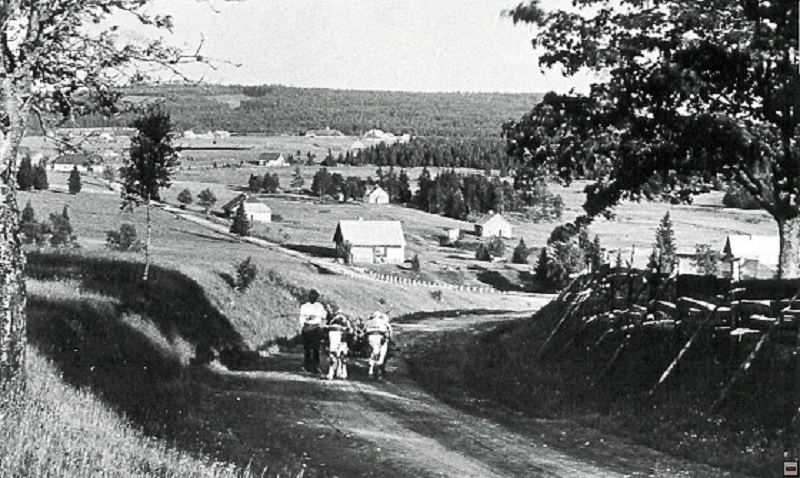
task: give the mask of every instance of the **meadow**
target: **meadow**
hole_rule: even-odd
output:
[[[145,212],[121,210],[121,198],[102,181],[84,174],[82,192],[73,196],[66,192],[67,173],[49,172],[50,189],[43,192],[19,192],[21,207],[30,200],[40,221],[68,206],[79,249],[29,248],[27,269],[30,363],[27,390],[3,394],[0,416],[0,476],[62,476],[65,469],[69,476],[205,476],[210,477],[295,476],[302,471],[301,461],[280,435],[246,444],[224,430],[241,417],[228,415],[218,391],[225,369],[195,367],[198,355],[209,349],[219,352],[233,349],[270,352],[296,335],[299,301],[311,287],[319,289],[326,300],[340,305],[349,313],[364,315],[376,309],[391,307],[393,316],[425,310],[527,308],[527,301],[511,297],[445,292],[439,301],[417,290],[332,275],[301,258],[245,243],[178,218],[156,207],[153,211],[152,269],[149,284],[141,284],[144,254],[115,252],[105,248],[106,233],[126,222],[134,224],[142,238],[145,228]],[[260,271],[254,283],[244,292],[232,288],[235,265],[250,256]]]
[[[238,418],[208,411],[225,409],[215,390],[222,376],[213,370],[193,367],[199,351],[235,349],[271,351],[297,334],[296,314],[299,301],[309,288],[318,288],[326,300],[340,305],[349,314],[364,315],[376,309],[390,309],[393,316],[461,310],[523,310],[531,306],[523,296],[445,292],[437,299],[428,290],[364,281],[327,273],[306,259],[246,243],[212,231],[157,208],[153,209],[153,267],[150,285],[141,286],[143,254],[112,252],[105,247],[106,233],[127,221],[135,225],[141,237],[145,229],[145,210],[123,211],[119,196],[102,180],[84,174],[81,194],[67,194],[67,173],[49,172],[50,190],[43,192],[19,192],[20,206],[30,200],[40,220],[68,206],[80,249],[55,251],[48,247],[29,250],[28,274],[31,372],[27,389],[37,396],[7,394],[3,408],[15,411],[0,418],[0,432],[6,445],[1,475],[15,476],[23,469],[36,471],[30,476],[53,476],[68,468],[72,476],[93,476],[101,468],[110,476],[251,476],[266,470],[266,476],[292,476],[300,472],[299,460],[277,435],[270,438],[268,450],[256,450],[222,431]],[[264,195],[260,198],[282,217],[281,222],[255,226],[254,233],[312,255],[330,255],[334,229],[340,219],[389,219],[403,221],[409,256],[419,254],[423,271],[413,274],[408,264],[369,267],[380,272],[469,285],[492,284],[514,289],[529,287],[530,268],[505,262],[520,236],[533,248],[543,246],[555,223],[530,224],[512,215],[516,238],[507,241],[506,259],[492,263],[477,263],[471,251],[439,247],[438,238],[449,226],[471,231],[471,224],[396,205],[341,204],[288,195]],[[721,193],[709,193],[689,207],[657,203],[625,204],[618,208],[616,221],[598,220],[591,228],[607,249],[636,247],[636,260],[647,257],[659,217],[670,210],[679,248],[688,249],[701,242],[719,246],[728,232],[768,234],[775,230],[765,213],[721,208]],[[294,168],[231,168],[177,170],[172,187],[164,192],[164,201],[176,205],[176,194],[186,187],[194,194],[209,186],[218,196],[216,209],[239,193],[250,175],[276,170],[285,186],[290,183]],[[236,292],[232,286],[235,265],[250,256],[260,272],[250,289]],[[567,188],[551,187],[565,199],[565,220],[579,213],[583,198],[581,182]],[[332,168],[344,175],[371,176],[376,168]],[[33,453],[33,442],[47,443],[46,452]],[[317,168],[302,167],[308,185]],[[11,416],[22,416],[24,427],[15,427]],[[190,204],[187,213],[202,215],[201,208]],[[75,442],[74,436],[98,437]],[[420,170],[409,171],[414,180]]]

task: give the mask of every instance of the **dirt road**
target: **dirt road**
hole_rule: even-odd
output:
[[[300,354],[286,352],[264,359],[256,371],[235,372],[237,387],[217,391],[236,399],[227,401],[225,415],[239,415],[241,419],[227,425],[228,430],[254,454],[260,449],[279,447],[301,458],[310,476],[379,477],[656,477],[695,476],[701,477],[741,476],[677,459],[567,422],[540,420],[521,421],[513,430],[488,418],[469,415],[444,404],[423,391],[409,376],[402,358],[396,358],[389,368],[389,379],[378,382],[367,380],[363,360],[351,364],[351,380],[330,382],[300,373]],[[401,347],[429,332],[452,328],[467,328],[487,321],[509,319],[505,316],[467,315],[437,318],[397,327],[397,339]],[[553,443],[553,435],[564,439]]]

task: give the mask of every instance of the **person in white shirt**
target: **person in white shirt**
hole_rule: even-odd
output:
[[[307,372],[312,373],[320,373],[320,344],[323,337],[322,326],[327,317],[328,313],[324,305],[318,302],[319,293],[313,289],[309,292],[308,301],[302,304],[300,308],[299,320],[301,329],[301,333],[304,349],[304,367]]]
[[[371,314],[365,324],[365,329],[370,349],[369,366],[368,377],[374,376],[379,378],[385,375],[385,365],[392,333],[392,327],[388,316],[380,311],[376,311]]]

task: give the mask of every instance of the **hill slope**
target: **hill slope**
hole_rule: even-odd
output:
[[[206,85],[189,86],[164,85],[137,87],[126,92],[129,98],[140,101],[158,98],[165,100],[181,130],[190,129],[201,131],[222,129],[237,133],[260,133],[264,134],[295,133],[328,127],[349,134],[357,135],[374,128],[400,133],[441,136],[498,136],[504,121],[518,118],[541,100],[542,94],[475,93],[429,93],[341,90],[276,86],[253,87]],[[94,115],[79,120],[80,126],[127,126],[130,119],[125,116],[113,118]]]

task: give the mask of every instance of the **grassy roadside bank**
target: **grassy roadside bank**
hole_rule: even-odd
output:
[[[685,400],[677,400],[683,392],[678,391],[655,406],[635,402],[636,395],[593,389],[584,365],[565,362],[538,362],[533,353],[547,337],[547,306],[536,318],[473,326],[470,330],[454,330],[413,337],[404,353],[412,377],[426,389],[448,404],[475,414],[490,417],[511,428],[533,433],[551,446],[592,458],[604,432],[619,437],[622,443],[641,444],[674,456],[753,476],[776,476],[782,460],[781,439],[742,416],[706,416],[704,408],[688,406]],[[622,461],[635,458],[624,444],[613,452]]]

